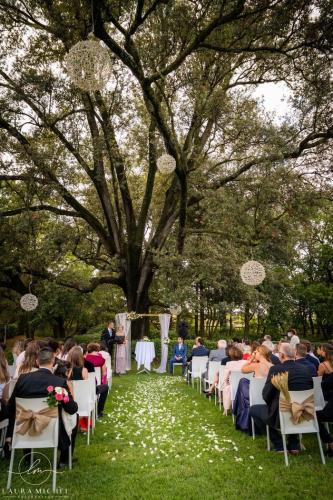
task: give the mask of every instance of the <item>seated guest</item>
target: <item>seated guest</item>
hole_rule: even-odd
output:
[[[307,349],[305,345],[301,343],[298,343],[296,347],[296,363],[297,363],[301,364],[309,368],[312,377],[316,377],[317,375],[317,371],[313,363],[312,363],[306,359],[307,351]]]
[[[272,353],[274,349],[274,345],[273,343],[270,335],[265,335],[263,339],[262,345],[265,345]]]
[[[333,437],[329,432],[324,424],[333,422],[333,374],[329,374],[331,375],[326,375],[322,382],[322,388],[325,400],[327,401],[325,406],[322,411],[317,411],[317,416],[319,427],[320,434],[322,441],[326,444],[328,448],[326,454],[329,457],[333,457]]]
[[[221,339],[222,340],[218,340],[217,345],[217,349],[213,350],[210,351],[209,356],[209,361],[216,361],[221,362],[226,356],[226,351],[227,343],[226,341]]]
[[[227,415],[228,410],[231,408],[231,391],[230,378],[231,372],[235,371],[240,372],[242,367],[247,361],[242,359],[243,353],[239,348],[235,346],[231,346],[229,349],[229,356],[231,360],[226,364],[226,368],[223,375],[222,385],[224,414]]]
[[[85,357],[87,353],[87,345],[88,344],[82,343],[78,346],[82,349],[82,353],[84,357],[84,367],[87,369],[88,373],[94,373],[95,371],[95,369],[93,363],[92,363],[85,358]]]
[[[280,362],[279,358],[273,353],[274,345],[271,341],[264,340],[262,343],[262,345],[269,349],[270,355],[270,362],[274,365],[279,364]]]
[[[18,377],[19,369],[21,365],[24,360],[25,354],[25,350],[27,346],[32,340],[33,339],[26,339],[23,343],[23,352],[22,350],[18,356],[17,356],[15,364],[15,372],[13,378],[15,378],[16,379]]]
[[[38,368],[37,359],[40,348],[37,342],[35,341],[31,341],[27,346],[25,350],[25,356],[23,361],[19,367],[18,370],[18,376],[22,375],[20,374],[30,373],[34,371],[37,371]]]
[[[221,360],[221,365],[225,366],[227,363],[227,362],[231,361],[231,358],[229,356],[229,350],[231,346],[227,346],[226,349],[226,357]]]
[[[16,369],[17,364],[21,363],[24,357],[25,346],[26,342],[25,340],[17,340],[14,344],[12,350],[13,359],[13,363]]]
[[[109,389],[107,382],[107,372],[104,359],[99,353],[99,345],[96,341],[88,344],[87,348],[88,354],[85,356],[87,360],[93,364],[95,368],[100,367],[101,369],[101,384],[96,386],[96,393],[100,395],[98,402],[97,412],[98,414],[97,416],[100,418],[105,415],[103,413],[105,404]]]
[[[67,360],[68,353],[72,347],[73,347],[78,344],[77,343],[72,337],[68,337],[65,341],[62,352],[61,353],[59,356],[59,359],[63,360]]]
[[[52,373],[54,362],[54,354],[50,348],[44,348],[39,351],[37,361],[39,368],[38,370],[30,373],[20,375],[18,379],[8,404],[9,426],[7,436],[12,437],[14,427],[16,412],[16,397],[23,398],[38,398],[47,397],[49,393],[47,389],[49,386],[58,387],[62,387],[67,390],[69,398],[68,402],[61,401],[59,405],[59,432],[60,468],[68,463],[68,452],[70,444],[70,440],[64,426],[61,416],[61,409],[71,415],[75,414],[78,409],[77,403],[73,399],[66,382],[63,378],[57,376]]]
[[[233,406],[233,413],[235,416],[235,425],[237,429],[250,433],[251,429],[251,425],[249,413],[250,402],[249,401],[249,395],[250,381],[246,378],[242,378],[239,383]],[[261,344],[252,355],[250,359],[241,368],[242,373],[254,373],[255,378],[266,378],[270,369],[273,365],[270,361],[270,352],[268,348]]]
[[[200,337],[196,337],[195,341],[195,345],[192,350],[190,357],[188,357],[187,361],[190,362],[194,356],[201,356],[199,357],[205,356],[209,356],[209,349],[205,348],[203,344],[203,339]]]
[[[312,345],[308,340],[302,340],[301,343],[305,345],[307,349],[307,354],[305,359],[306,359],[314,365],[316,369],[316,373],[318,370],[320,362],[318,358],[314,355]]]
[[[0,346],[0,401],[2,398],[4,389],[7,383],[9,382],[10,378],[8,370],[8,366],[5,354],[2,348]]]
[[[266,378],[271,367],[272,367],[272,363],[270,361],[270,352],[268,348],[263,345],[259,345],[256,350],[252,355],[250,359],[242,366],[240,371],[243,373],[254,373],[255,378]]]
[[[248,361],[251,357],[252,352],[251,350],[251,346],[247,344],[244,344],[243,351],[243,360],[244,360]]]
[[[323,361],[320,364],[318,370],[318,376],[324,376],[333,373],[333,346],[330,344],[322,344],[318,349],[318,354],[322,357]]]
[[[183,373],[186,365],[187,350],[187,346],[188,345],[184,344],[184,340],[183,337],[179,336],[177,340],[177,344],[174,345],[173,349],[173,353],[171,358],[169,362],[169,367],[170,373],[173,373],[173,367],[174,363],[182,363],[182,369]]]
[[[84,358],[82,350],[79,346],[73,346],[68,353],[67,361],[70,363],[71,369],[70,380],[88,380],[88,370],[84,366]]]
[[[250,415],[254,419],[258,432],[265,432],[266,423],[270,428],[270,437],[276,452],[283,452],[282,436],[278,430],[280,428],[279,415],[279,400],[280,392],[271,382],[273,376],[277,374],[287,372],[288,374],[288,390],[301,391],[313,388],[313,382],[311,374],[308,368],[299,363],[295,363],[295,348],[291,345],[287,343],[281,343],[279,349],[280,364],[271,367],[269,371],[266,383],[263,390],[263,398],[268,405],[255,405],[250,407]],[[288,450],[293,454],[299,454],[299,442],[298,435],[288,435]]]

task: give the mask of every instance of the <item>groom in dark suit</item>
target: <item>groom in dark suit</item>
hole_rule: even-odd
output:
[[[66,388],[70,400],[66,403],[62,401],[58,406],[59,412],[59,436],[58,447],[60,450],[60,458],[59,467],[61,468],[68,465],[69,451],[69,447],[71,443],[63,423],[60,410],[62,409],[68,414],[73,415],[78,411],[78,404],[74,401],[68,387],[66,380],[53,374],[53,368],[55,355],[50,348],[42,348],[38,354],[37,362],[39,367],[37,371],[20,375],[8,403],[8,408],[9,424],[7,433],[7,437],[12,437],[14,428],[16,413],[16,403],[15,398],[38,398],[47,397],[49,393],[47,389],[49,386]],[[76,432],[77,428],[74,428],[72,435],[72,451],[73,451]],[[31,453],[27,449],[24,454]]]
[[[112,361],[113,350],[113,347],[116,341],[116,332],[114,322],[110,321],[107,326],[102,332],[101,337],[101,341],[105,342]]]

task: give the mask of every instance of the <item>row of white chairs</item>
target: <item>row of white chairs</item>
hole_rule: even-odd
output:
[[[203,375],[207,370],[207,377],[204,377],[204,383],[206,387],[211,385],[217,373],[219,374],[219,378],[218,383],[215,388],[215,406],[218,397],[221,409],[222,384],[224,373],[226,367],[221,365],[220,362],[208,361],[208,357],[192,357],[192,368],[188,372],[188,376],[191,376],[193,388],[196,380],[201,393],[202,389],[202,381]],[[321,459],[323,464],[325,464],[325,460],[319,433],[319,428],[316,413],[313,420],[300,423],[296,425],[292,423],[289,412],[280,412],[280,424],[283,443],[285,462],[287,467],[289,464],[286,443],[286,435],[293,434],[299,434],[301,439],[302,434],[311,433],[315,433],[317,436]],[[231,372],[230,377],[231,395],[232,409],[234,403],[240,380],[245,378],[250,380],[249,389],[249,400],[250,406],[266,404],[263,398],[262,394],[266,379],[260,378],[256,378],[251,374],[245,374],[241,372]],[[295,402],[301,403],[311,395],[314,395],[315,407],[316,411],[323,410],[325,403],[321,387],[322,377],[313,377],[313,389],[306,391],[290,391],[291,400]],[[270,442],[269,427],[266,425],[267,443],[267,449],[270,450]],[[255,427],[253,419],[251,417],[252,436],[255,440]]]
[[[32,437],[26,434],[22,436],[16,432],[16,424],[15,424],[12,441],[12,447],[8,477],[7,488],[10,489],[12,480],[14,458],[16,449],[31,449],[31,463],[33,463],[34,449],[47,448],[53,448],[53,462],[52,489],[54,493],[56,489],[57,455],[59,426],[59,417],[51,419],[49,424],[38,437]],[[88,380],[73,381],[73,387],[74,399],[78,405],[77,415],[80,417],[87,417],[88,421],[87,430],[87,444],[90,445],[90,420],[92,423],[92,432],[94,432],[96,421],[98,397],[96,393],[96,385],[101,384],[101,368],[95,368],[95,372],[89,373]],[[24,398],[16,398],[16,402],[28,410],[39,411],[45,407],[45,397],[28,399]],[[0,449],[2,449],[5,441],[6,432],[8,424],[8,418],[0,423]],[[108,378],[108,384],[111,389],[112,383],[112,369],[107,362]],[[10,396],[15,386],[16,380],[12,379],[10,382],[9,395]],[[71,447],[69,449],[69,468],[72,469],[72,464]]]

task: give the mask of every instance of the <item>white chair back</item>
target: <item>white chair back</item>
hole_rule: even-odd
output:
[[[110,380],[108,379],[112,378],[112,370],[111,361],[111,357],[108,357],[105,361],[107,372],[107,379]]]
[[[237,391],[239,383],[239,381],[243,378],[250,380],[253,378],[253,373],[249,374],[245,374],[239,371],[232,371],[230,374],[231,397],[231,399],[234,402]]]
[[[12,365],[8,365],[8,372],[10,377],[13,378],[15,373],[15,366],[14,364]]]
[[[321,385],[322,381],[322,376],[316,376],[318,377],[313,377],[314,391],[315,407],[316,411],[319,411],[323,409],[325,405],[325,402],[323,394]]]
[[[97,384],[97,385],[101,385],[101,368],[99,367],[95,367],[95,373]]]
[[[208,359],[208,356],[193,356],[192,359],[192,368],[191,373],[192,379],[197,378],[201,378],[202,374],[206,371],[206,367]]]
[[[86,417],[90,416],[94,402],[92,398],[92,388],[91,390],[92,384],[89,379],[87,380],[73,380],[73,391],[75,395],[75,400],[78,405],[78,409],[77,413],[78,413],[80,417]]]
[[[221,366],[220,362],[216,361],[209,361],[208,366],[208,375],[207,380],[209,383],[210,384],[212,383],[215,376],[219,371],[220,366]]]
[[[31,449],[32,448],[57,448],[58,444],[59,422],[59,415],[55,418],[51,418],[49,423],[45,429],[37,436],[21,435],[16,432],[16,423],[15,423],[12,441],[12,448],[16,449],[19,448]],[[20,405],[27,410],[38,411],[48,407],[44,397],[42,398],[15,398],[16,404]]]
[[[309,421],[304,421],[298,424],[294,424],[291,419],[291,415],[290,412],[285,412],[279,411],[281,432],[285,434],[298,434],[318,432],[318,426],[317,419],[315,414],[313,419]],[[312,395],[314,395],[314,389],[308,389],[310,390],[296,391],[289,391],[290,397],[292,402],[302,403],[305,400]],[[284,394],[280,393],[280,400],[283,399],[283,395]]]
[[[226,366],[224,365],[220,365],[219,368],[219,379],[217,387],[220,392],[222,389],[222,385],[224,374],[224,370],[225,372]]]
[[[264,386],[266,382],[266,378],[256,378],[254,377],[250,379],[249,394],[249,402],[250,406],[257,405],[264,405],[266,404],[263,398],[262,393]]]

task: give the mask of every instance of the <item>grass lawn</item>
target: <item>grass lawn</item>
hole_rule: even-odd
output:
[[[99,421],[89,447],[84,435],[78,435],[75,456],[78,460],[72,471],[66,471],[58,476],[58,485],[67,490],[67,498],[128,500],[179,499],[203,500],[210,499],[298,499],[331,499],[333,495],[333,459],[327,460],[327,466],[321,465],[316,436],[304,437],[305,450],[300,457],[290,457],[290,468],[285,468],[283,456],[265,450],[265,438],[259,437],[255,440],[234,430],[231,417],[224,417],[217,407],[191,388],[178,376],[134,374],[114,378],[112,391],[108,399],[105,417]],[[8,463],[1,459],[0,497],[4,498]],[[27,487],[19,476],[14,476],[13,488]],[[18,494],[7,498],[23,498],[28,496]],[[33,498],[44,498],[38,494]],[[42,487],[50,486],[50,481]]]

